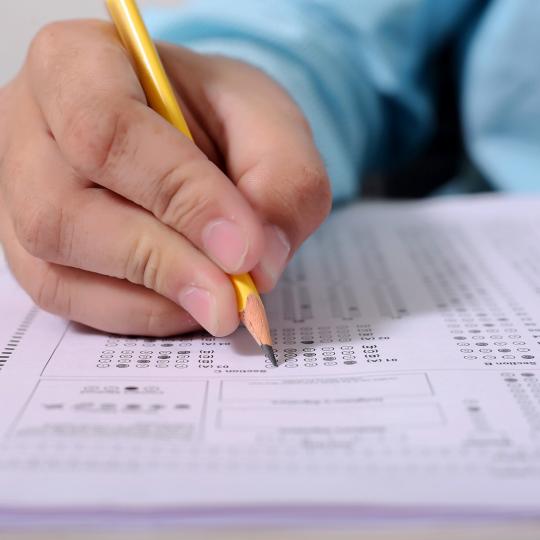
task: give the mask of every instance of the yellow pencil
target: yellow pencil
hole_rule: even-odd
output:
[[[192,136],[156,48],[145,25],[135,0],[106,0],[110,14],[124,45],[134,60],[138,76],[147,98],[149,106],[193,141]],[[235,289],[240,317],[247,329],[261,347],[264,353],[276,367],[278,365],[273,349],[270,331],[263,303],[250,274],[230,276]]]

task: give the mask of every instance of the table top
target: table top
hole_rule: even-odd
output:
[[[112,533],[102,532],[84,532],[79,533],[71,531],[61,532],[8,533],[0,534],[0,540],[180,540],[321,540],[490,540],[538,540],[540,536],[540,522],[536,523],[492,524],[457,525],[459,524],[414,526],[368,527],[356,530],[344,530],[328,529],[323,531],[319,530],[278,529],[271,531],[256,530],[251,528],[235,529],[189,530],[190,529],[177,530],[169,529],[160,531],[116,532]]]

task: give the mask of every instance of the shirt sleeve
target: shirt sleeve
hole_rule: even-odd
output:
[[[317,145],[325,161],[332,182],[335,201],[353,198],[360,190],[362,177],[369,172],[384,172],[412,155],[434,128],[429,61],[433,51],[454,31],[477,0],[380,0],[374,1],[332,0],[194,0],[178,7],[147,10],[146,19],[155,38],[190,47],[201,52],[222,54],[246,61],[262,69],[280,83],[298,103],[311,125]]]
[[[474,20],[463,36],[461,72],[462,116],[466,146],[471,160],[494,189],[517,192],[540,192],[540,71],[537,60],[540,49],[540,3],[527,0],[498,0],[491,2],[481,18]]]

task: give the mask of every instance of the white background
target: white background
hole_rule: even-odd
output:
[[[24,59],[27,48],[30,41],[39,28],[48,22],[60,19],[95,17],[106,18],[105,0],[0,0],[0,85],[5,84],[15,75]],[[139,0],[141,5],[155,4],[162,5],[178,3],[182,0]]]

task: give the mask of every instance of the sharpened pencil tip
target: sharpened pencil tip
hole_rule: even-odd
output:
[[[262,344],[261,347],[265,356],[270,360],[275,367],[278,367],[279,365],[275,356],[275,354],[273,349],[270,345],[266,345]]]

